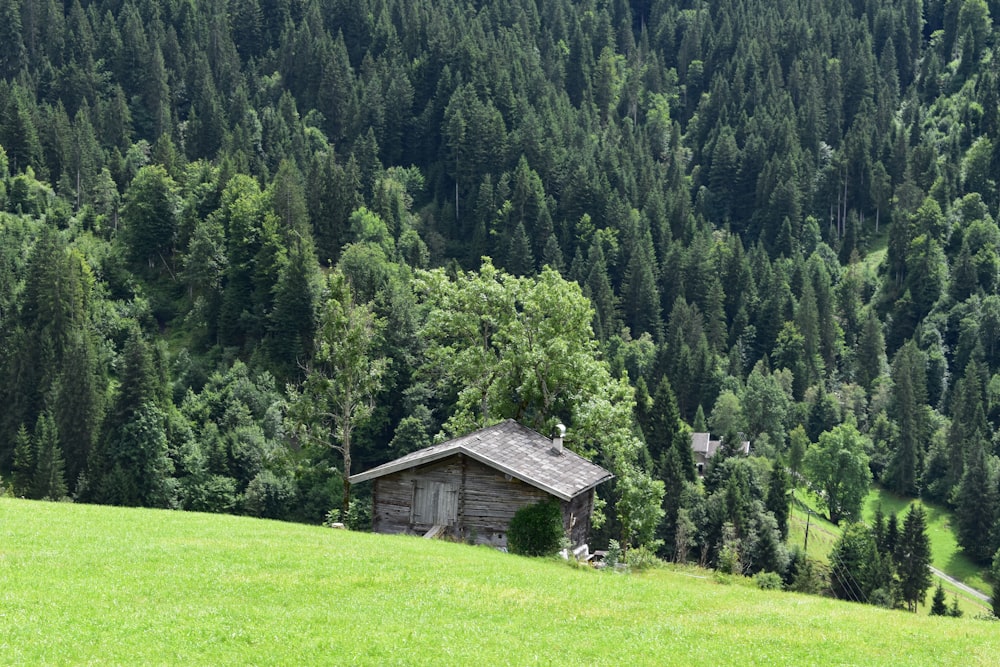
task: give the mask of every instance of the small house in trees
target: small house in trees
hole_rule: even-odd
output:
[[[722,445],[722,440],[711,440],[711,433],[703,432],[693,432],[691,438],[691,445],[694,457],[698,475],[702,476],[710,458],[712,458]],[[738,453],[748,457],[750,449],[750,441],[741,441]]]
[[[419,450],[365,472],[350,477],[351,484],[373,480],[373,530],[378,533],[445,534],[472,543],[506,548],[508,525],[519,508],[554,498],[561,505],[564,528],[574,548],[586,543],[590,527],[596,486],[612,477],[610,472],[563,447],[563,427],[551,440],[511,419],[449,441]]]

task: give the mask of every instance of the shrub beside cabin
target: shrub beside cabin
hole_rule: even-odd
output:
[[[373,530],[379,533],[446,534],[465,541],[506,548],[508,524],[519,508],[549,499],[558,499],[562,510],[564,528],[574,549],[586,543],[590,527],[596,486],[612,477],[611,472],[562,447],[562,431],[551,440],[511,419],[455,439],[417,451],[350,478],[351,484],[373,479]]]

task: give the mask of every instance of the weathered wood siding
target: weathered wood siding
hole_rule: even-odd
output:
[[[573,547],[586,543],[589,536],[594,499],[594,490],[591,489],[574,497],[571,501],[562,503],[564,527]]]
[[[498,547],[506,547],[509,524],[515,513],[523,507],[552,497],[546,492],[464,456],[465,468],[465,482],[460,504],[463,539],[479,544],[487,544]]]
[[[553,497],[544,491],[465,456],[457,455],[440,461],[374,479],[373,504],[373,531],[380,533],[402,533],[423,534],[435,525],[447,526],[447,535],[472,543],[506,547],[509,523],[518,509]],[[562,509],[564,527],[573,545],[577,546],[587,541],[594,496],[592,489],[567,502],[559,501]]]
[[[434,525],[425,521],[427,507],[414,508],[417,482],[423,484],[436,483],[456,489],[456,504],[461,505],[460,495],[462,467],[458,456],[457,456],[423,466],[406,470],[376,479],[373,494],[373,531],[380,533],[424,533]]]

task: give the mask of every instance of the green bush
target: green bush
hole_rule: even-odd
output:
[[[544,501],[533,505],[526,506],[517,511],[511,521],[508,532],[508,547],[511,553],[530,556],[547,556],[556,554],[561,547],[564,538],[562,514],[559,504],[553,501]]]
[[[631,570],[639,570],[661,566],[663,562],[658,558],[653,550],[645,546],[631,548],[626,554],[625,562]]]
[[[772,572],[760,572],[753,576],[753,579],[758,588],[765,590],[783,590],[783,582],[781,577],[779,574]]]

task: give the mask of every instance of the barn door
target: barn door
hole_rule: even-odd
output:
[[[455,486],[440,482],[416,481],[414,485],[414,494],[412,508],[411,523],[418,525],[441,525],[448,526],[453,525],[457,517],[458,490]]]

